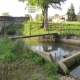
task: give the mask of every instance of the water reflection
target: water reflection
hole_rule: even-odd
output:
[[[70,75],[77,77],[79,77],[80,79],[80,66],[78,66],[70,72]]]
[[[34,50],[38,50],[47,52],[51,53],[54,59],[55,59],[55,52],[56,54],[56,59],[57,61],[63,59],[63,55],[68,54],[76,53],[76,52],[80,50],[80,47],[78,46],[67,44],[60,43],[48,42],[38,42],[37,45],[33,44],[30,45],[32,46],[29,45],[30,48]]]
[[[63,55],[66,54],[72,54],[73,52],[73,54],[80,50],[80,46],[67,44],[61,43],[47,42],[39,42],[35,40],[35,42],[33,39],[29,39],[29,41],[27,38],[27,42],[26,42],[29,47],[30,48],[34,50],[36,50],[45,51],[51,53],[54,59],[55,59],[55,52],[56,54],[56,58],[58,62],[59,60],[63,59]],[[70,75],[77,76],[75,77],[80,77],[80,66],[79,65],[76,67],[72,70],[71,69]]]

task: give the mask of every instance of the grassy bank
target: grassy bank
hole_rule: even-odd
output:
[[[45,61],[39,56],[35,53],[29,49],[27,47],[22,40],[12,41],[10,40],[6,37],[4,37],[4,38],[0,40],[0,80],[56,80],[54,79],[58,80],[57,72],[58,70],[55,64],[56,63],[50,63],[46,61]]]
[[[80,23],[78,22],[70,22],[56,23],[51,23],[53,22],[49,23],[48,24],[48,29],[46,32],[42,27],[41,29],[41,24],[43,23],[33,22],[24,22],[23,25],[24,25],[24,29],[23,34],[28,35],[30,35],[31,32],[32,36],[34,34],[38,34],[51,33],[58,33],[62,35],[73,35],[80,36]],[[30,30],[31,30],[31,31],[30,32]]]
[[[48,30],[46,31],[45,32],[44,28],[41,28],[42,24],[42,22],[28,21],[29,22],[19,23],[14,23],[13,25],[13,23],[5,28],[4,32],[5,30],[5,33],[12,35],[10,34],[24,35],[22,34],[26,35],[30,35],[31,33],[31,35],[38,34],[53,33],[57,33],[63,35],[71,35],[80,36],[80,23],[78,22],[69,22],[57,23],[49,22],[48,25]]]

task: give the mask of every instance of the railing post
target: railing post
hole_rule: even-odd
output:
[[[56,61],[56,52],[55,54],[55,63]]]
[[[49,33],[49,22],[48,24],[48,35]]]
[[[31,36],[31,16],[30,16],[30,36]],[[31,15],[31,14],[30,14]]]
[[[3,22],[4,26],[4,36],[6,34],[5,27],[5,22]]]
[[[61,34],[61,28],[63,25],[61,23],[60,30],[60,36]]]

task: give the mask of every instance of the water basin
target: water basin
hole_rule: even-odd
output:
[[[27,42],[27,46],[28,45],[30,49],[36,50],[45,51],[51,53],[54,59],[56,59],[56,61],[58,61],[65,58],[62,57],[64,56],[62,55],[69,54],[74,54],[78,52],[79,50],[80,52],[80,46],[75,45],[67,44],[56,42],[57,43],[53,42],[35,42],[37,41],[34,42],[33,40],[29,40],[29,42]],[[80,65],[79,65],[70,71],[70,75],[77,77],[80,77]]]

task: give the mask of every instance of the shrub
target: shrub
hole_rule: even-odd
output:
[[[24,45],[24,42],[20,40],[16,41],[17,42],[12,42],[11,40],[6,37],[5,37],[1,40],[0,41],[0,59],[4,61],[12,62],[13,61],[20,60],[22,55],[24,55],[22,54],[26,52],[24,51],[27,51]]]
[[[11,24],[5,28],[5,32],[10,35],[14,34],[18,34],[19,35],[23,34],[23,27],[22,23],[13,23]]]
[[[6,60],[7,61],[11,59],[12,59],[11,55],[12,56],[14,57],[11,52],[12,48],[13,50],[13,45],[10,40],[6,35],[4,38],[0,40],[0,59],[2,60]]]

